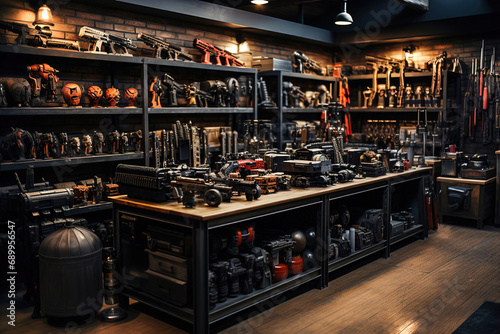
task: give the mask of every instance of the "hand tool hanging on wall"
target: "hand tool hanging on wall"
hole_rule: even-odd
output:
[[[494,104],[495,130],[495,140],[496,144],[500,144],[500,76],[497,72],[494,75],[494,100],[495,106]]]
[[[447,53],[448,52],[444,51],[431,61],[432,65],[432,75],[431,88],[430,92],[433,97],[434,102],[434,107],[440,107],[440,100],[442,97],[442,76],[443,66],[445,61],[447,57]]]
[[[493,141],[493,137],[495,118],[494,112],[495,96],[495,61],[496,51],[494,47],[492,53],[488,70],[484,69],[484,84],[482,100],[482,112],[483,116],[482,120],[483,144],[487,145]]]
[[[345,135],[348,136],[352,134],[351,120],[350,113],[350,95],[349,90],[348,81],[347,77],[343,76],[339,82],[339,101],[341,105],[342,103],[344,114],[344,121]]]
[[[472,121],[473,99],[473,87],[474,75],[473,71],[474,63],[473,59],[471,65],[471,70],[469,74],[467,86],[464,96],[463,109],[461,119],[461,127],[462,131],[460,147],[463,148],[464,142],[465,137],[471,137],[472,133]]]
[[[379,67],[378,63],[374,61],[371,61],[367,59],[367,63],[372,65],[373,67],[373,77],[371,91],[370,97],[368,99],[368,107],[372,107],[373,106],[373,102],[375,98],[378,91],[377,83]]]
[[[489,63],[485,61],[485,45],[483,39],[479,61],[477,58],[473,59],[469,76],[469,80],[464,99],[464,105],[463,114],[461,122],[463,137],[468,137],[471,143],[480,142],[487,145],[494,141],[500,142],[499,133],[500,126],[499,115],[499,110],[498,75],[495,70],[495,65],[496,51],[494,47]],[[463,146],[463,138],[460,140]]]
[[[403,98],[405,87],[404,77],[404,73],[406,65],[405,59],[390,58],[378,56],[371,56],[369,55],[365,57],[368,64],[372,65],[374,70],[373,75],[373,80],[371,89],[367,104],[368,108],[373,106],[373,102],[379,92],[378,84],[377,80],[379,71],[385,71],[386,75],[386,90],[389,90],[391,86],[390,81],[391,75],[393,71],[397,68],[399,71],[399,84],[397,96],[397,107],[403,107]]]

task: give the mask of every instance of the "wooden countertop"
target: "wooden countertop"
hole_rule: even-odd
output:
[[[491,178],[487,180],[469,179],[462,178],[444,177],[438,177],[437,180],[439,182],[459,183],[468,184],[481,185],[485,185],[487,184],[495,181],[496,177]]]
[[[280,191],[276,193],[263,195],[257,200],[251,201],[247,201],[244,196],[233,197],[230,202],[223,202],[217,207],[211,207],[205,204],[202,199],[198,199],[198,205],[193,208],[185,208],[182,203],[173,201],[158,203],[130,198],[128,198],[126,194],[109,198],[112,202],[120,205],[124,205],[157,212],[164,214],[172,214],[202,221],[206,221],[230,215],[246,212],[277,205],[284,204],[290,201],[296,201],[315,197],[340,191],[347,190],[363,186],[382,182],[399,177],[431,171],[432,167],[422,167],[409,170],[402,173],[390,173],[384,176],[376,177],[369,177],[362,179],[358,179],[345,183],[336,183],[335,185],[326,187],[294,188],[289,191]]]

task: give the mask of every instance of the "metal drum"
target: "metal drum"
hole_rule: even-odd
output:
[[[74,317],[87,316],[99,310],[102,306],[103,287],[102,272],[102,242],[92,231],[80,226],[73,226],[70,221],[65,227],[52,233],[41,243],[39,253],[40,287],[41,310],[49,317]]]

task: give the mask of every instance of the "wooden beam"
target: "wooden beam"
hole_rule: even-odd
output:
[[[422,11],[428,11],[429,9],[429,0],[394,0],[396,1],[406,5],[411,8]]]
[[[135,0],[114,0],[113,2],[126,9],[150,13],[156,15],[173,15],[178,18],[182,18],[199,23],[223,26],[233,28],[245,29],[263,34],[268,34],[309,41],[309,42],[330,45],[336,44],[335,35],[329,30],[284,20],[260,14],[253,13],[233,8],[196,0],[145,0],[141,1]]]

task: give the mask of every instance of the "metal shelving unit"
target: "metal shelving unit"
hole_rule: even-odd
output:
[[[82,156],[68,157],[49,159],[29,159],[13,162],[6,162],[0,163],[0,172],[11,171],[26,169],[29,164],[36,168],[64,166],[64,165],[73,166],[84,164],[98,163],[115,161],[118,162],[131,160],[144,159],[144,153],[140,152],[136,153],[131,151],[130,153],[116,154],[105,154]]]
[[[80,60],[102,61],[113,62],[117,62],[133,64],[139,64],[143,63],[143,58],[123,55],[116,55],[104,53],[95,53],[57,48],[52,48],[36,47],[21,45],[0,45],[0,53],[18,55],[26,55],[30,56],[43,57],[66,58]]]
[[[102,201],[100,203],[94,204],[90,204],[82,206],[75,206],[65,211],[63,211],[63,216],[66,217],[70,217],[85,214],[97,212],[107,210],[111,210],[112,208],[112,202]]]
[[[375,254],[387,251],[387,240],[384,240],[363,250],[359,250],[353,253],[348,256],[335,259],[329,262],[328,267],[328,272],[331,273],[342,268],[352,264],[362,259]]]
[[[235,314],[243,309],[253,306],[263,301],[274,297],[298,287],[303,284],[319,279],[321,274],[320,268],[314,268],[301,273],[282,281],[274,284],[264,289],[255,291],[248,295],[239,295],[238,297],[229,299],[223,303],[217,304],[215,308],[210,311],[209,318],[211,324]]]
[[[142,114],[142,108],[77,108],[55,107],[48,108],[34,107],[30,108],[0,108],[0,114],[3,116],[56,116],[60,115],[62,116],[85,117],[91,115],[107,115]]]
[[[208,114],[254,114],[254,109],[252,108],[221,107],[220,108],[212,107],[203,108],[191,107],[166,107],[164,108],[148,108],[148,114],[177,114],[200,114],[198,113]]]
[[[318,113],[322,113],[324,109],[318,108],[283,108],[283,113],[287,114],[298,113],[309,113],[313,114]]]
[[[353,107],[351,108],[350,109],[350,113],[394,113],[407,114],[416,113],[419,108],[369,108],[357,107]],[[438,113],[442,111],[442,109],[440,108],[426,108],[429,113]]]
[[[355,122],[365,117],[372,117],[378,119],[384,119],[402,121],[417,121],[417,109],[426,109],[429,114],[429,118],[436,122],[441,126],[449,121],[452,127],[454,122],[458,122],[458,117],[461,106],[461,100],[460,96],[461,88],[460,74],[448,71],[443,71],[442,76],[442,95],[441,106],[437,107],[425,107],[419,108],[413,107],[391,108],[387,107],[383,108],[362,108],[362,90],[371,85],[374,76],[370,74],[356,75],[352,75],[348,76],[351,95],[351,103],[350,112],[355,115],[352,119],[353,124],[361,124],[361,122]],[[432,72],[426,71],[420,72],[405,72],[405,83],[412,82],[421,84],[425,82],[429,87],[432,79]],[[383,74],[378,74],[378,83],[386,84],[386,76]],[[399,77],[399,73],[391,73],[391,79],[394,84]],[[445,138],[444,130],[439,139],[441,143]]]
[[[25,57],[29,58],[36,57],[38,61],[53,58],[46,62],[57,63],[57,59],[90,61],[109,63],[112,68],[114,63],[128,65],[141,66],[142,105],[136,108],[128,108],[124,107],[118,108],[105,107],[101,108],[43,107],[19,108],[0,108],[0,116],[5,117],[10,116],[14,117],[31,116],[62,116],[83,117],[97,115],[107,116],[112,115],[142,115],[142,133],[149,133],[149,115],[198,115],[202,114],[215,115],[225,114],[229,115],[240,114],[252,115],[255,119],[257,115],[257,108],[254,102],[252,107],[204,108],[180,107],[176,108],[149,108],[149,90],[150,70],[153,69],[166,71],[170,68],[174,68],[178,71],[192,72],[194,70],[200,73],[212,73],[216,75],[248,75],[255,84],[258,70],[250,68],[203,64],[191,62],[176,61],[152,58],[89,52],[50,48],[35,47],[20,45],[0,45],[0,54],[8,59],[13,58]],[[94,163],[135,159],[144,159],[144,165],[149,165],[149,155],[128,154],[119,156],[113,155],[101,155],[93,157],[81,157],[15,162],[6,162],[0,163],[0,171],[23,169],[28,164],[32,164],[36,167],[42,167],[59,166],[65,164]],[[144,152],[149,152],[149,141],[143,140]],[[257,93],[255,89],[250,99],[255,102]],[[113,75],[111,81],[115,81]]]
[[[276,81],[276,100],[275,102],[278,107],[270,109],[269,108],[260,110],[258,111],[266,111],[275,112],[278,120],[277,123],[277,127],[278,131],[277,136],[278,143],[277,144],[279,149],[284,149],[284,144],[283,133],[284,129],[283,125],[286,114],[298,114],[300,113],[314,115],[322,112],[324,110],[320,108],[288,108],[283,106],[283,82],[287,79],[297,79],[301,81],[306,81],[314,83],[332,84],[332,97],[335,101],[337,94],[337,90],[338,88],[336,84],[339,80],[339,78],[333,77],[284,71],[276,70],[272,71],[263,71],[258,73],[258,76],[267,79],[272,79]],[[319,115],[316,119],[320,119]]]

